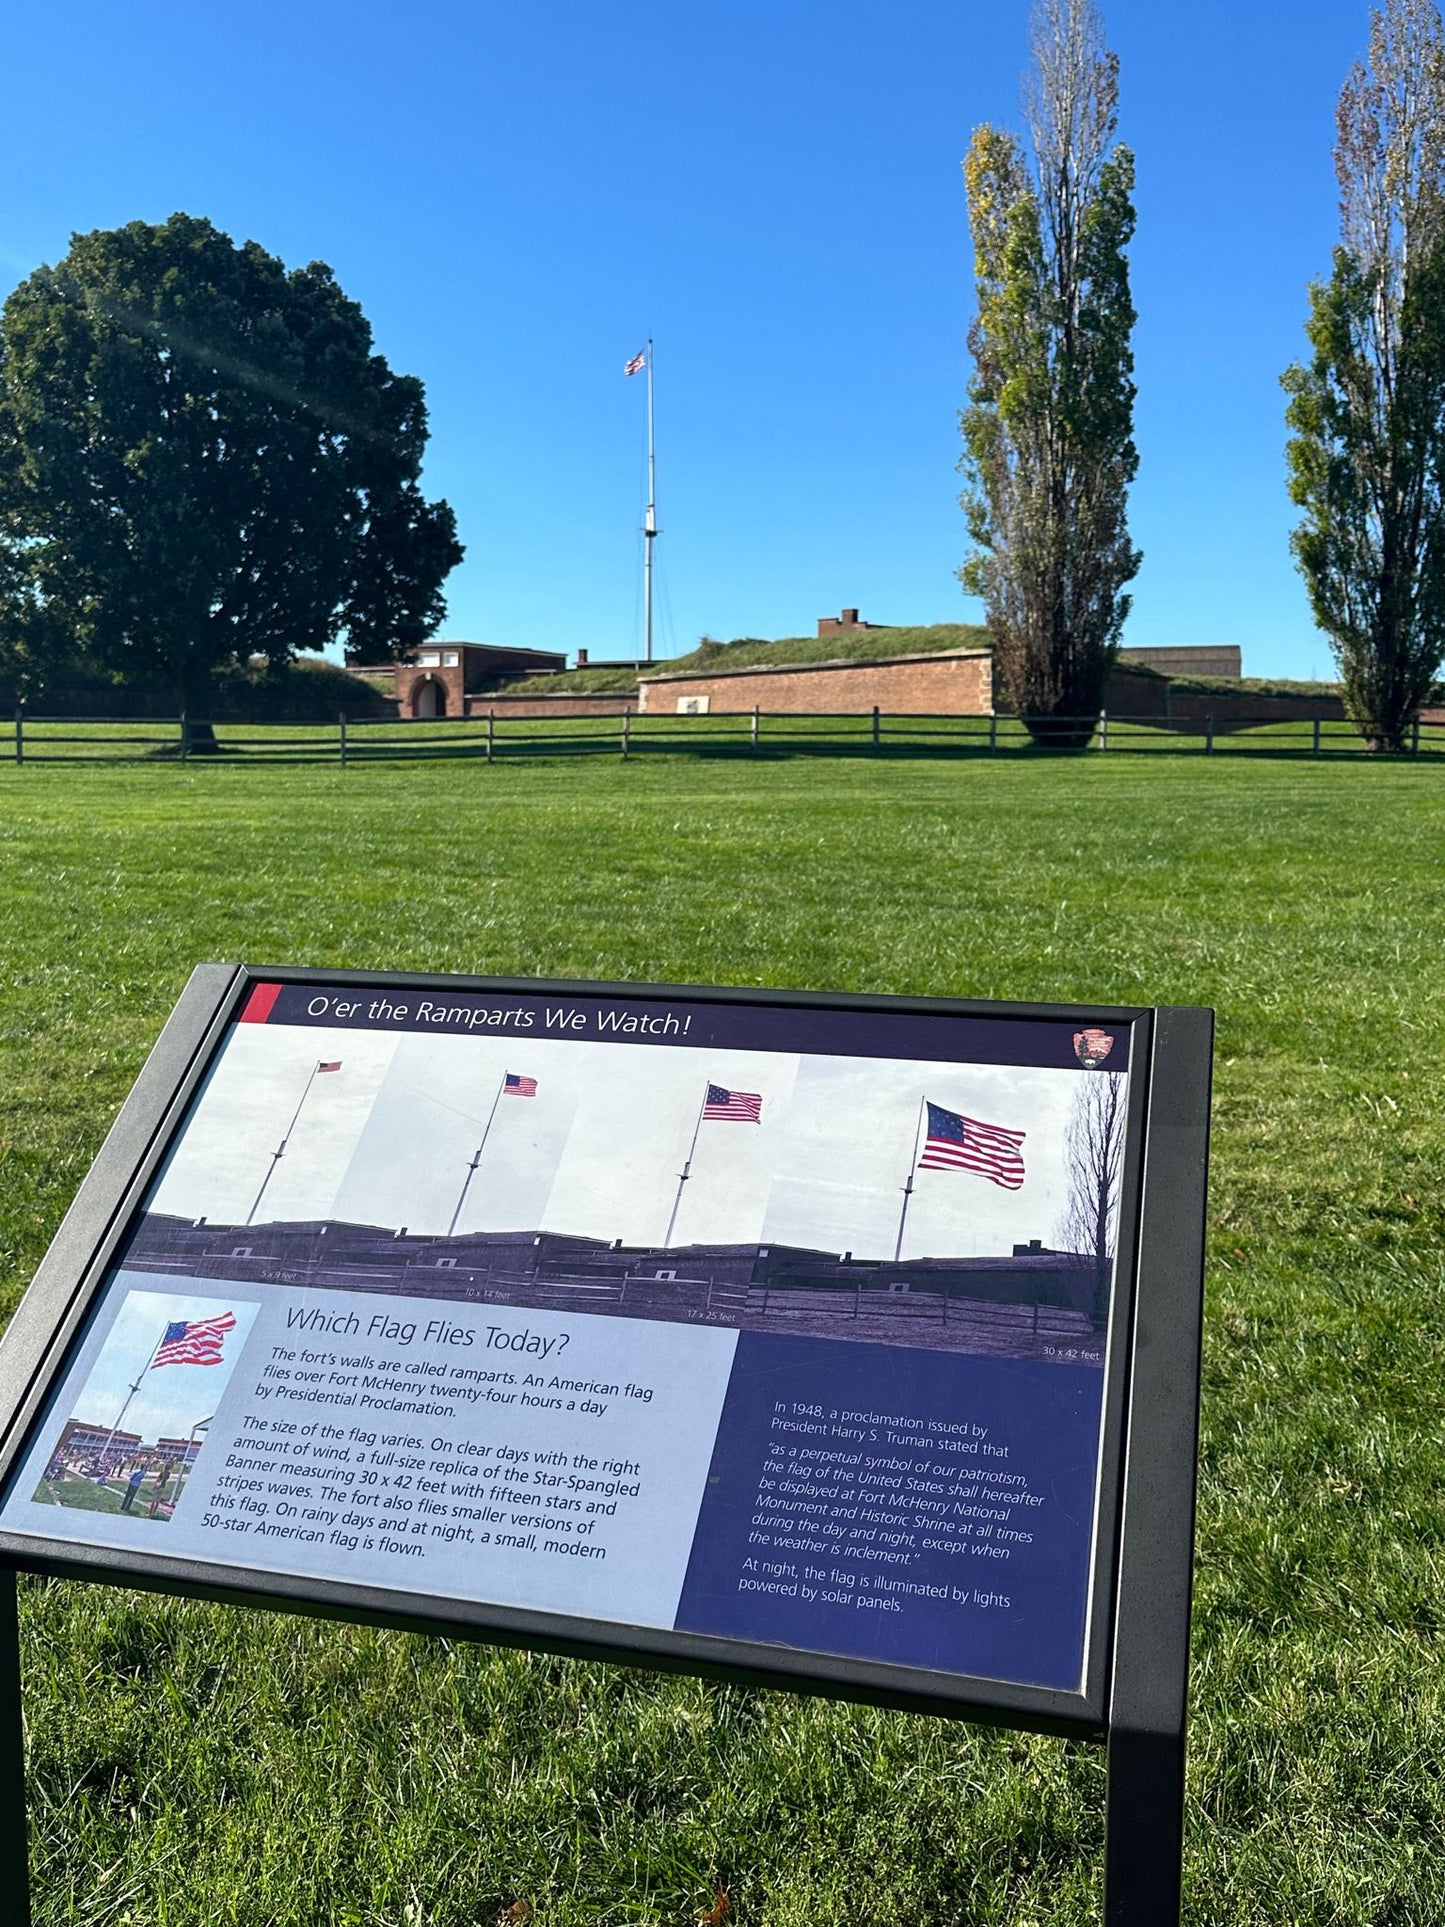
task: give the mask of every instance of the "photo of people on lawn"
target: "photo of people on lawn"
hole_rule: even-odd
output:
[[[179,1502],[257,1310],[256,1304],[131,1290],[120,1307],[73,1410],[57,1434],[33,1497],[36,1502],[168,1522]]]

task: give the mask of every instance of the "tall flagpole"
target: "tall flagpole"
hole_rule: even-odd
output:
[[[690,1176],[690,1169],[706,1107],[709,1084],[705,1081],[703,1102],[700,1107],[688,1155],[681,1173],[663,1245],[664,1250],[670,1248],[675,1224],[683,1193],[683,1189]]]
[[[921,1140],[926,1098],[920,1098],[919,1114],[914,1146],[907,1179],[903,1188],[903,1202],[895,1247],[894,1262],[900,1261],[908,1207],[914,1188],[914,1176],[917,1165],[919,1145]]]
[[[653,544],[657,535],[655,491],[654,402],[653,343],[649,337],[646,347],[648,462],[648,499],[644,532],[645,539],[644,562],[645,648],[646,660],[650,664],[653,658]]]
[[[147,1373],[151,1368],[160,1349],[165,1340],[168,1324],[163,1330],[144,1368],[130,1388],[123,1404],[101,1450],[101,1460],[102,1474],[105,1469],[105,1458],[116,1435],[130,1403],[136,1394]]]
[[[288,1143],[315,1078],[319,1071],[321,1059],[314,1066],[304,1088],[297,1106],[276,1150],[271,1155],[271,1162],[244,1223],[249,1227],[252,1223],[279,1161],[285,1154]]]
[[[505,1086],[508,1073],[504,1070],[476,1152],[468,1166],[466,1176],[448,1228],[447,1237],[453,1235],[472,1180],[479,1165]]]

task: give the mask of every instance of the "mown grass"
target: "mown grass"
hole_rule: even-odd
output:
[[[1445,798],[1433,763],[1294,762],[1261,757],[679,758],[656,756],[279,770],[246,766],[1,769],[5,1003],[0,1016],[0,1280],[13,1305],[191,965],[201,957],[1039,998],[1211,1002],[1219,1012],[1187,1880],[1194,1927],[1439,1927],[1445,1804],[1441,1775],[1445,1204],[1438,1040],[1445,1029],[1445,887],[1438,856]],[[1078,1927],[1097,1918],[1103,1765],[1092,1749],[829,1704],[73,1585],[28,1581],[23,1592],[36,1888],[46,1926],[473,1927],[525,1898],[539,1927],[666,1927],[693,1919],[726,1883],[741,1927],[838,1927],[867,1920],[944,1927]]]

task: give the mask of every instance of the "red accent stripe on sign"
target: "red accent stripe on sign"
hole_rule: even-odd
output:
[[[266,1023],[281,992],[282,985],[271,983],[257,983],[252,988],[238,1020],[243,1023]]]

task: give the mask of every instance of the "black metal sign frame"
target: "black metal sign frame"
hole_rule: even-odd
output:
[[[26,1865],[13,1574],[28,1571],[633,1664],[1102,1741],[1108,1750],[1105,1919],[1114,1927],[1164,1927],[1178,1918],[1183,1808],[1184,1745],[1195,1496],[1212,1012],[1184,1007],[1090,1007],[816,995],[800,993],[202,965],[193,974],[0,1344],[0,1482],[8,1483],[64,1370],[144,1197],[245,998],[257,982],[363,990],[534,993],[821,1012],[1062,1020],[1127,1028],[1130,1038],[1129,1114],[1104,1385],[1102,1440],[1082,1691],[1060,1691],[681,1631],[666,1631],[155,1554],[0,1531],[0,1810],[8,1816],[0,1853],[12,1868]]]

